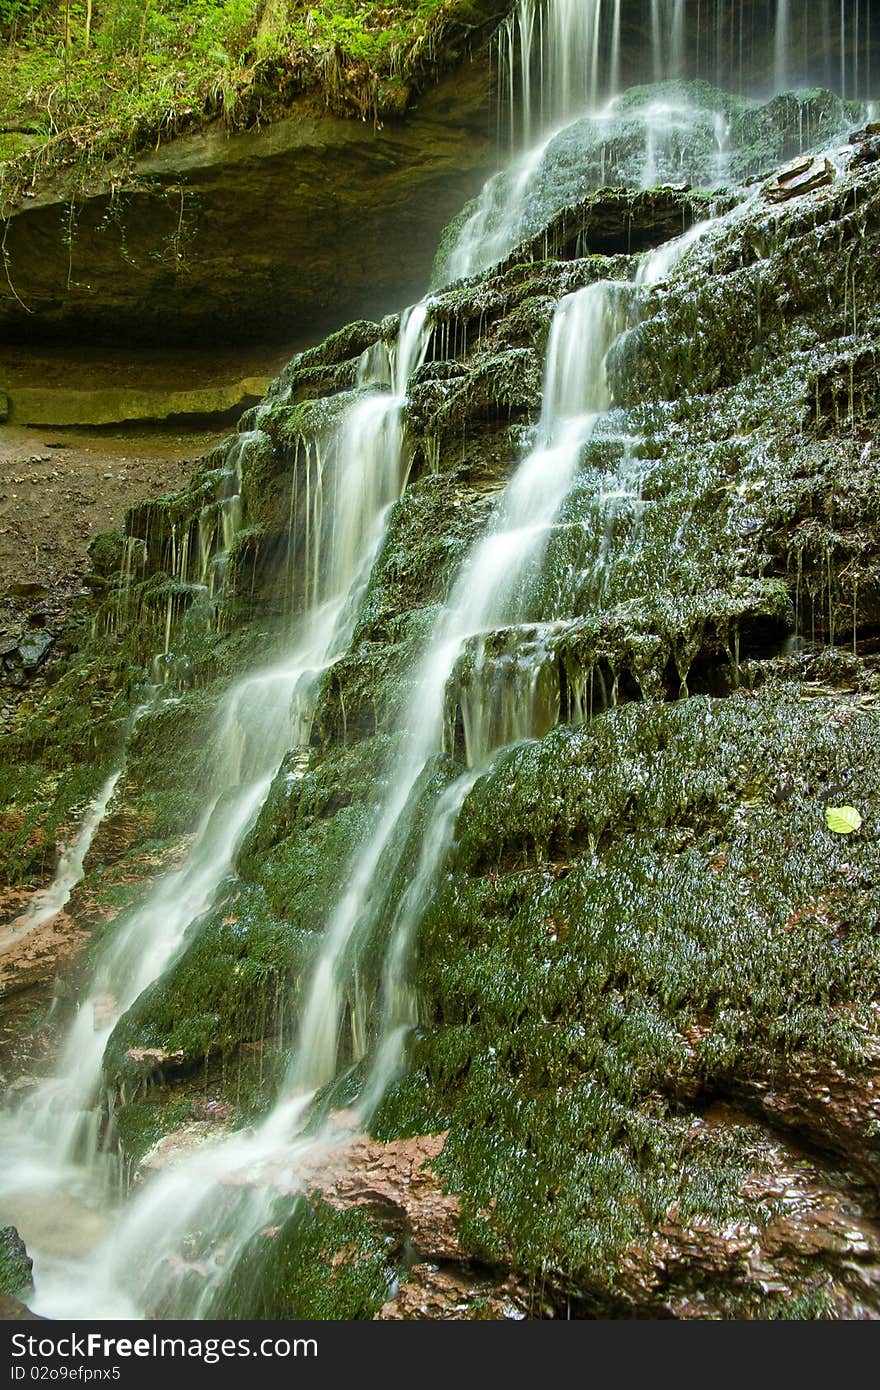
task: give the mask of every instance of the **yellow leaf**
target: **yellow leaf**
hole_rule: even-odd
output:
[[[826,808],[826,821],[830,830],[836,834],[847,835],[859,830],[862,825],[862,818],[858,810],[849,806],[839,808]]]

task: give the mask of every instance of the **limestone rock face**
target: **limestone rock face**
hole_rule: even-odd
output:
[[[880,178],[870,137],[840,151],[836,177],[775,204],[756,196],[702,235],[666,282],[644,288],[606,362],[617,410],[591,438],[534,588],[535,619],[490,633],[464,653],[447,686],[448,743],[434,771],[437,791],[464,762],[464,708],[483,676],[507,675],[538,639],[555,711],[472,785],[418,931],[411,976],[420,1009],[407,1072],[388,1090],[366,1136],[342,1146],[291,1205],[291,1180],[230,1279],[225,1315],[260,1317],[626,1316],[879,1318],[878,1169],[877,849],[880,572],[876,450]],[[206,1138],[213,1123],[247,1124],[281,1089],[303,981],[357,848],[367,842],[414,691],[414,671],[466,549],[477,539],[537,420],[551,315],[564,297],[594,282],[634,282],[640,251],[706,219],[706,198],[682,188],[639,195],[587,195],[499,267],[440,291],[431,302],[431,345],[410,381],[405,423],[412,464],[345,652],[323,679],[308,747],[290,748],[226,887],[170,969],[118,1022],[104,1060],[126,1158],[174,1159],[160,1138],[185,1121],[187,1141]],[[196,632],[200,521],[235,458],[244,524],[230,551],[222,623],[184,649],[175,696],[142,716],[129,742],[123,805],[159,838],[197,823],[193,793],[216,687],[306,600],[285,559],[304,540],[308,448],[345,408],[364,351],[386,351],[398,328],[396,318],[353,324],[292,360],[236,440],[203,461],[185,492],[133,508],[119,570],[120,539],[98,546],[100,615],[148,651]],[[361,1058],[354,1022],[363,997],[380,998],[384,919],[369,942],[340,1050],[348,1064],[323,1099],[334,1112],[351,1105]],[[860,810],[864,831],[835,838],[825,812],[846,804]],[[418,835],[403,844],[390,895],[417,872]],[[241,1186],[223,1193],[233,1229]],[[626,244],[610,234],[624,213]]]
[[[131,171],[109,168],[104,182],[76,197],[71,214],[69,188],[60,180],[13,213],[6,242],[12,285],[0,287],[0,335],[145,343],[315,338],[340,322],[417,297],[427,280],[440,229],[479,187],[495,156],[489,116],[490,64],[485,54],[446,74],[402,120],[379,127],[318,111],[304,99],[284,121],[230,136],[221,129],[179,139],[138,160]]]

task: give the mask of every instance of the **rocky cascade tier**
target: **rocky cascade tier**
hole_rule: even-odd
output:
[[[607,363],[615,406],[595,432],[552,532],[526,620],[466,643],[447,689],[445,753],[435,761],[426,808],[469,758],[475,708],[504,730],[507,690],[535,721],[471,786],[418,933],[414,981],[420,1017],[408,1070],[378,1106],[370,1138],[345,1143],[314,1178],[316,1194],[255,1239],[225,1292],[225,1309],[267,1316],[710,1316],[874,1317],[879,1314],[876,917],[880,591],[876,460],[880,135],[869,130],[822,164],[773,180],[703,233],[668,280],[645,288]],[[272,1094],[297,1017],[298,987],[353,853],[372,833],[412,694],[416,661],[463,553],[478,535],[539,413],[546,337],[559,300],[596,282],[633,283],[642,253],[719,210],[717,198],[668,189],[590,194],[500,266],[431,297],[425,362],[412,375],[405,419],[410,469],[347,649],[321,679],[309,745],[290,750],[224,891],[174,963],[116,1024],[105,1059],[117,1137],[131,1165],[172,1163],[175,1145],[248,1122]],[[230,451],[209,457],[187,492],[133,510],[125,536],[96,551],[96,631],[107,650],[79,670],[125,670],[164,633],[173,698],[146,710],[132,731],[116,817],[129,838],[172,839],[193,826],[212,755],[196,737],[230,677],[309,600],[289,579],[291,555],[315,546],[307,488],[320,442],[365,369],[396,340],[398,321],[358,322],[293,360],[239,436],[241,514],[220,587],[206,593],[204,537]],[[354,999],[340,1040],[353,1065],[325,1095],[326,1107],[343,1112],[363,1082]],[[376,989],[388,923],[379,915],[358,987]],[[836,835],[825,812],[846,804],[864,816],[857,835]],[[418,873],[419,819],[393,870],[403,883]]]
[[[494,193],[450,228],[436,291],[401,315],[359,320],[298,355],[181,492],[131,508],[124,531],[97,538],[82,646],[49,689],[19,705],[3,751],[8,803],[0,845],[12,879],[33,879],[69,810],[109,796],[86,857],[98,973],[67,1042],[71,1152],[100,1126],[145,1198],[131,1202],[123,1248],[142,1286],[122,1291],[144,1313],[263,1317],[880,1317],[877,904],[880,575],[877,428],[880,277],[880,131],[872,125],[780,169],[761,160],[787,157],[796,109],[835,131],[850,109],[827,94],[729,111],[753,122],[755,179],[744,194],[682,187],[577,189],[577,160],[596,156],[593,126],[556,143],[542,192],[500,228],[493,264],[448,282],[472,220],[499,212]],[[144,909],[131,878],[185,856]],[[169,1193],[163,1223],[186,1235],[167,1260],[157,1243],[156,1194]],[[111,1253],[100,1270],[102,1297],[126,1281]],[[702,120],[688,146],[697,162],[714,158]],[[59,1125],[46,1085],[30,1101]],[[108,1107],[88,1111],[103,1069]]]

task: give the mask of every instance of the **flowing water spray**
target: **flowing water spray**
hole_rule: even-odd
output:
[[[612,406],[605,365],[608,351],[631,322],[639,287],[602,281],[563,299],[554,316],[546,357],[542,409],[534,439],[495,507],[490,525],[461,566],[434,637],[419,664],[386,800],[350,871],[303,990],[297,1037],[287,1077],[273,1111],[253,1132],[224,1137],[181,1159],[176,1170],[152,1176],[109,1237],[84,1263],[38,1269],[38,1308],[57,1317],[172,1312],[184,1316],[204,1316],[280,1193],[298,1192],[322,1153],[344,1141],[345,1131],[315,1108],[316,1094],[361,1064],[360,1094],[347,1123],[354,1132],[364,1126],[405,1062],[407,1040],[417,1015],[409,974],[415,932],[449,851],[466,794],[501,746],[541,731],[558,715],[541,684],[553,642],[552,624],[582,610],[555,601],[546,612],[536,597],[546,552],[563,525],[560,518],[595,432]],[[424,302],[403,316],[396,350],[364,358],[360,383],[374,386],[353,399],[338,425],[303,442],[292,509],[299,615],[296,640],[283,662],[240,683],[225,701],[218,729],[222,763],[211,802],[183,869],[163,880],[111,947],[69,1040],[59,1079],[39,1092],[26,1135],[30,1155],[47,1152],[67,1166],[100,1077],[101,1052],[114,1018],[175,956],[232,871],[236,850],[252,824],[285,751],[307,735],[316,678],[346,650],[391,504],[407,480],[402,418],[407,380],[426,354],[428,309]],[[617,90],[622,65],[621,6],[608,0],[521,0],[502,41],[511,111],[522,98],[522,120],[511,118],[515,143]],[[454,278],[492,265],[514,242],[549,136],[514,171],[514,214],[504,210],[506,183],[493,188],[495,213],[478,203],[453,250]],[[685,69],[684,5],[665,1],[656,5],[654,56],[664,74]],[[449,698],[461,700],[466,770],[438,795],[431,780],[443,750],[453,753]],[[516,711],[494,697],[495,635],[508,634],[517,666]],[[618,476],[607,481],[596,512],[609,527],[619,498],[639,500],[632,455],[625,448]],[[643,286],[666,276],[692,239],[691,235],[644,260],[638,277]],[[240,478],[204,526],[234,531],[240,520]],[[210,1242],[214,1231],[217,1249],[190,1269],[180,1253],[195,1232]],[[386,946],[377,982],[370,983],[366,957],[384,926]],[[604,552],[600,533],[584,594],[601,591]],[[44,1120],[54,1106],[69,1128],[47,1148]],[[205,584],[215,540],[199,545],[199,577]],[[420,813],[426,827],[408,873],[404,857],[418,830]],[[229,1193],[237,1194],[234,1231],[221,1226]],[[469,694],[458,678],[469,655]]]
[[[71,841],[61,852],[53,878],[47,888],[35,892],[24,912],[6,926],[0,938],[0,955],[5,954],[23,939],[51,921],[64,909],[74,889],[84,876],[84,862],[98,828],[105,816],[117,784],[122,774],[122,769],[114,769],[86,809],[78,830]]]
[[[776,90],[784,91],[788,83],[788,75],[791,63],[791,0],[777,0],[774,45],[774,79]]]
[[[624,36],[620,0],[519,0],[498,36],[499,129],[513,151],[532,144],[546,131],[577,112],[598,107],[621,90],[623,58],[629,84],[686,77],[703,79],[734,92],[778,90],[823,82],[849,98],[871,97],[871,60],[876,38],[871,0],[691,0],[634,0],[626,16],[630,26]]]
[[[90,1275],[90,1293],[108,1307],[134,1311],[133,1295],[120,1299],[127,1269],[138,1268],[141,1312],[172,1305],[179,1316],[210,1316],[229,1276],[256,1235],[269,1222],[279,1195],[300,1192],[332,1149],[361,1131],[404,1065],[418,1006],[409,980],[413,939],[453,839],[458,815],[466,795],[510,731],[484,708],[481,730],[471,733],[471,765],[428,805],[417,856],[396,903],[388,897],[422,803],[425,785],[447,738],[446,701],[465,644],[493,630],[512,626],[529,615],[545,552],[593,431],[612,405],[605,365],[609,349],[630,323],[638,288],[621,282],[600,282],[563,299],[554,316],[547,350],[542,411],[534,442],[503,492],[485,536],[475,544],[453,584],[446,611],[419,667],[400,754],[389,772],[390,791],[373,832],[350,868],[346,890],[332,915],[305,990],[290,1070],[275,1108],[253,1133],[229,1136],[182,1158],[172,1171],[154,1175],[102,1252]],[[333,1116],[305,1132],[315,1094],[362,1060],[366,1065],[357,1101],[343,1123]],[[387,946],[375,998],[360,972],[363,957],[381,920],[387,920]],[[646,285],[668,272],[699,231],[644,261],[638,280]],[[178,1251],[197,1234],[202,1246],[198,1278],[183,1277]],[[81,1306],[69,1293],[69,1281],[55,1306],[76,1317]],[[233,1230],[227,1224],[230,1193],[236,1197]],[[519,733],[532,734],[528,710]],[[343,1033],[351,1041],[341,1056]]]
[[[631,36],[625,53],[632,78],[663,85],[634,97],[621,90],[621,5],[599,0],[519,0],[498,33],[499,123],[513,154],[509,164],[491,178],[446,235],[435,264],[434,285],[445,286],[487,270],[546,225],[555,211],[583,197],[589,187],[623,186],[649,188],[669,181],[707,188],[746,181],[765,171],[766,157],[755,148],[755,167],[732,163],[730,99],[721,88],[741,90],[745,52],[761,48],[767,76],[757,85],[762,94],[822,80],[842,93],[869,92],[873,26],[869,0],[832,12],[832,0],[811,6],[806,0],[767,0],[760,14],[740,3],[707,3],[694,30],[688,30],[686,0],[642,0],[642,48]],[[825,54],[839,46],[838,68],[818,73],[810,54],[810,36],[823,31]],[[714,82],[718,90],[686,85],[673,79],[700,77]],[[802,120],[800,150],[810,149],[815,137]],[[844,134],[854,117],[842,113]],[[625,132],[626,156],[621,155],[621,132]],[[714,36],[708,47],[703,40],[705,30]]]
[[[347,649],[361,596],[382,539],[389,510],[405,483],[407,470],[401,421],[407,379],[424,357],[429,336],[428,305],[425,301],[404,313],[396,346],[386,357],[382,373],[392,388],[358,395],[319,452],[332,481],[309,558],[312,600],[298,621],[291,649],[276,666],[249,676],[234,686],[222,704],[213,739],[216,754],[212,794],[183,867],[161,879],[111,940],[99,961],[93,983],[66,1038],[56,1076],[36,1088],[16,1115],[2,1117],[11,1156],[0,1176],[0,1204],[8,1204],[15,1193],[57,1189],[66,1200],[72,1183],[81,1187],[85,1169],[74,1160],[85,1157],[97,1176],[96,1150],[101,1114],[95,1109],[105,1045],[116,1021],[173,960],[211,906],[221,883],[232,873],[235,854],[261,808],[285,752],[307,735],[316,684],[323,671]]]
[[[479,542],[457,577],[446,613],[417,673],[401,753],[390,778],[393,789],[374,832],[352,869],[346,891],[332,917],[305,1002],[290,1083],[295,1091],[313,1091],[335,1077],[343,1015],[353,995],[342,969],[354,934],[369,935],[376,906],[382,903],[381,885],[390,876],[384,852],[399,835],[399,825],[419,779],[431,759],[442,750],[446,688],[465,641],[481,632],[516,621],[527,596],[528,581],[539,567],[548,536],[595,421],[610,403],[604,368],[606,351],[625,323],[629,300],[622,285],[602,282],[565,299],[556,311],[551,329],[538,442],[508,484],[486,536]],[[362,1037],[366,1029],[360,1025],[352,1033]]]
[[[540,133],[587,109],[593,109],[621,89],[622,15],[621,0],[520,0],[499,32],[498,48],[500,129],[505,130],[511,150],[533,143]]]

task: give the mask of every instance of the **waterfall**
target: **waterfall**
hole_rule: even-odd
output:
[[[612,24],[611,53],[610,66],[610,93],[618,93],[621,89],[621,0],[614,0],[614,10]]]
[[[52,920],[64,909],[74,889],[83,878],[85,860],[97,830],[104,818],[122,772],[118,767],[110,774],[84,812],[78,831],[72,841],[62,850],[51,882],[45,889],[35,892],[25,910],[4,929],[12,934],[0,942],[0,954],[4,954],[21,940]]]
[[[256,815],[289,742],[290,722],[289,709],[301,670],[294,665],[254,676],[237,686],[225,702],[214,735],[217,758],[214,790],[183,868],[161,878],[139,907],[113,935],[99,961],[90,991],[81,1004],[62,1050],[57,1075],[42,1085],[27,1103],[31,1127],[62,1162],[73,1159],[83,1132],[94,1134],[90,1111],[98,1092],[104,1048],[117,1020],[152,981],[161,974],[182,945],[187,930],[209,907],[220,882],[231,870],[234,853]]]
[[[70,1167],[85,1142],[94,1162],[100,1116],[92,1108],[99,1089],[104,1048],[116,1021],[171,962],[214,901],[220,884],[232,873],[236,852],[259,811],[286,750],[307,736],[315,689],[322,673],[348,646],[360,599],[383,536],[389,510],[404,486],[408,469],[401,424],[407,379],[425,356],[429,334],[427,301],[403,314],[398,339],[387,364],[392,389],[357,394],[324,453],[336,465],[321,537],[316,540],[312,604],[300,617],[291,647],[279,664],[238,681],[223,700],[212,736],[215,753],[213,789],[184,866],[159,880],[138,909],[114,933],[99,960],[90,991],[81,1004],[65,1042],[55,1076],[40,1085],[17,1114],[0,1116],[10,1156],[0,1176],[0,1202],[13,1194],[47,1186],[66,1199],[72,1174],[79,1185],[83,1173]],[[118,777],[105,787],[108,802]]]
[[[487,708],[475,707],[470,764],[431,804],[417,860],[395,904],[388,896],[421,801],[426,778],[445,744],[445,699],[465,643],[530,618],[543,558],[593,432],[612,404],[605,364],[609,350],[628,325],[641,288],[665,276],[703,229],[699,228],[642,261],[637,284],[601,281],[564,298],[555,312],[546,355],[542,407],[535,438],[500,497],[485,535],[472,546],[451,587],[445,612],[419,666],[399,754],[389,772],[389,792],[375,828],[349,868],[344,889],[329,922],[301,1004],[298,1035],[287,1077],[273,1110],[254,1132],[229,1136],[184,1156],[172,1170],[154,1175],[100,1251],[91,1271],[88,1297],[131,1316],[137,1311],[124,1289],[126,1271],[136,1266],[146,1302],[184,1299],[183,1316],[211,1316],[216,1293],[255,1232],[267,1224],[278,1194],[297,1192],[335,1145],[362,1129],[405,1063],[407,1041],[418,1014],[409,981],[412,942],[454,835],[458,815],[466,795],[511,730]],[[175,1287],[175,1253],[190,1231],[217,1230],[222,1192],[245,1189],[232,1232],[225,1230],[193,1293]],[[347,1122],[334,1119],[306,1128],[315,1094],[366,1055],[366,1072]],[[383,917],[387,923],[387,941],[376,1000],[360,978],[360,961]],[[45,1307],[68,1316],[83,1315],[82,1297],[65,1283],[63,1290],[46,1289]],[[350,1019],[351,1054],[339,1056],[344,1019]],[[532,734],[527,711],[516,736]],[[536,647],[534,663],[539,669],[544,654]]]
[[[683,76],[685,71],[685,41],[686,37],[685,16],[685,0],[674,0],[674,5],[672,17],[672,53],[671,74],[676,77]]]
[[[788,75],[790,67],[791,23],[790,0],[777,0],[774,45],[774,82],[777,91],[784,91],[788,83]]]
[[[47,887],[34,893],[26,909],[5,928],[11,933],[0,945],[0,954],[7,952],[25,938],[50,922],[62,912],[85,873],[85,861],[97,832],[107,815],[116,789],[125,770],[124,744],[151,706],[148,701],[136,707],[127,723],[122,751],[116,764],[86,808],[74,837],[61,851],[52,879]]]
[[[554,131],[517,160],[509,170],[505,170],[487,181],[447,252],[436,278],[439,284],[446,284],[475,275],[496,263],[512,248],[523,233],[529,197],[538,171],[554,136]]]
[[[512,149],[534,140],[536,134],[582,110],[593,108],[619,89],[620,74],[622,7],[619,0],[567,0],[519,0],[499,34],[499,93],[502,111],[507,113],[507,132]]]
[[[518,0],[517,4],[500,28],[498,41],[499,49],[499,92],[501,99],[499,110],[506,109],[508,116],[508,139],[511,149],[528,137],[533,124],[532,99],[532,71],[534,40],[537,15],[534,0]]]
[[[509,483],[489,530],[460,571],[447,610],[416,678],[402,753],[391,776],[392,792],[375,831],[350,872],[346,890],[331,919],[303,1009],[291,1080],[294,1092],[313,1091],[335,1077],[342,1020],[348,999],[340,966],[356,933],[370,933],[370,905],[382,899],[377,874],[424,768],[443,745],[443,715],[446,687],[465,640],[481,632],[517,621],[553,524],[596,418],[610,405],[604,363],[609,346],[624,326],[628,300],[621,285],[603,282],[565,298],[555,313],[549,342],[538,440]]]
[[[656,83],[663,79],[663,38],[661,24],[661,0],[651,0],[651,34],[653,79]]]
[[[500,33],[498,57],[500,111],[506,116],[504,130],[512,150],[533,144],[542,133],[578,112],[594,110],[622,89],[622,56],[631,82],[662,82],[674,77],[701,78],[734,91],[814,85],[818,78],[816,53],[837,51],[836,65],[827,62],[822,79],[847,98],[871,98],[871,54],[876,41],[871,0],[734,0],[700,0],[688,6],[684,0],[632,0],[627,17],[633,24],[623,48],[621,0],[552,0],[520,0]],[[688,32],[689,16],[696,26]]]
[[[376,819],[348,868],[302,989],[296,1041],[276,1105],[254,1130],[218,1138],[147,1181],[88,1260],[88,1278],[76,1278],[77,1266],[39,1265],[39,1307],[53,1316],[138,1315],[168,1306],[184,1316],[210,1315],[215,1295],[251,1236],[265,1225],[277,1194],[302,1191],[313,1163],[345,1135],[366,1125],[402,1068],[418,1010],[410,979],[414,936],[452,845],[466,795],[503,746],[544,732],[561,716],[559,688],[547,687],[557,627],[583,612],[607,584],[608,536],[623,502],[638,517],[641,501],[634,452],[624,440],[623,457],[597,496],[578,599],[541,597],[540,584],[548,550],[566,529],[565,510],[589,451],[614,410],[606,364],[616,342],[632,324],[642,292],[668,275],[703,227],[643,258],[636,282],[600,281],[567,295],[555,308],[546,351],[540,416],[484,531],[460,563],[431,637],[419,659]],[[357,387],[335,424],[300,440],[291,491],[291,572],[297,616],[293,640],[281,661],[238,682],[223,699],[212,734],[216,765],[205,811],[183,866],[162,878],[112,939],[66,1041],[57,1077],[39,1087],[22,1114],[1,1121],[15,1135],[0,1183],[0,1200],[23,1191],[42,1204],[79,1195],[88,1175],[73,1162],[89,1125],[93,1150],[102,1054],[113,1023],[171,963],[217,901],[288,749],[308,739],[318,681],[346,652],[392,505],[406,485],[409,464],[402,421],[409,380],[428,354],[431,304],[426,300],[403,313],[394,349],[372,348],[360,361]],[[519,0],[499,36],[502,85],[510,143],[539,142],[488,185],[463,222],[446,262],[446,281],[483,271],[516,245],[555,124],[589,108],[598,128],[612,116],[595,108],[619,88],[624,60],[621,0]],[[243,436],[232,474],[200,523],[195,558],[200,583],[208,585],[242,522],[242,456],[257,436]],[[684,0],[650,0],[650,52],[641,56],[659,78],[688,72]],[[173,1288],[186,1240],[194,1229],[215,1231],[226,1192],[245,1189],[235,1227],[200,1264],[198,1289]],[[663,135],[688,119],[680,109],[658,101],[647,118],[646,179],[657,174]],[[344,1078],[356,1095],[345,1118],[323,1116],[324,1089]],[[734,12],[715,3],[711,61],[720,66]],[[841,75],[847,81],[849,39],[861,13],[841,5]],[[777,55],[788,56],[795,15],[780,4],[776,28]],[[712,138],[720,167],[727,161],[729,127],[715,119]],[[171,567],[185,578],[193,562],[186,536]],[[584,691],[575,691],[569,716],[588,717]],[[449,767],[443,753],[459,757],[457,776],[437,790]],[[165,654],[170,655],[173,612],[169,609]],[[464,747],[454,746],[459,708]],[[368,958],[384,942],[378,971]]]

